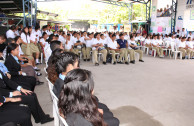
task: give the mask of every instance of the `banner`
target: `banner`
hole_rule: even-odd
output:
[[[191,15],[190,16],[190,20],[194,20],[194,10],[192,10],[190,11]]]

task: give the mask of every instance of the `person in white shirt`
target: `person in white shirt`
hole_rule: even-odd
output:
[[[116,38],[118,41],[119,37],[119,31],[117,31],[116,34]]]
[[[47,40],[48,36],[46,32],[45,31],[42,35],[42,38],[40,40],[40,44],[43,54],[44,60],[45,58],[45,54],[44,49],[48,44]]]
[[[178,46],[179,49],[178,50],[182,52],[182,59],[185,59],[186,54],[189,54],[190,52],[191,51],[186,48],[186,40],[185,42],[186,38],[184,37],[183,36]]]
[[[163,40],[162,39],[161,35],[158,35],[158,39],[157,40],[160,46],[163,46],[164,44]]]
[[[160,47],[158,41],[157,42],[157,38],[156,34],[153,38],[152,43],[152,49],[155,49],[160,58],[163,58],[164,57],[163,52],[163,48]]]
[[[30,56],[32,56],[30,48],[30,37],[28,31],[28,27],[24,27],[21,34],[22,43],[21,47],[24,54]]]
[[[16,29],[15,25],[12,25],[8,31],[6,33],[6,37],[9,38],[10,38],[14,39],[16,36],[16,34],[15,33]]]
[[[186,42],[187,53],[189,54],[190,52],[190,58],[192,59],[193,58],[194,48],[194,43],[190,37],[189,36]]]
[[[39,60],[39,56],[40,52],[37,44],[38,42],[38,36],[37,38],[36,34],[32,33],[32,27],[30,26],[29,25],[28,29],[30,36],[30,48],[31,54],[32,56],[35,52],[36,56],[36,64],[40,64]]]
[[[135,38],[135,40],[137,43],[140,39],[140,35],[139,32]]]
[[[191,31],[190,31],[187,37],[188,39],[190,37],[193,42],[194,39],[194,33],[193,35]]]
[[[65,39],[63,35],[64,35],[64,32],[63,31],[59,31],[59,39],[58,40],[62,42],[63,46],[65,43]]]
[[[39,43],[40,37],[42,37],[41,30],[40,32],[40,27],[38,26],[36,26],[34,31],[31,33],[35,34],[37,40]]]
[[[50,31],[50,26],[48,24],[46,27],[46,31],[47,35],[51,35],[52,33],[51,29]]]
[[[73,44],[74,48],[73,52],[78,55],[80,50],[81,52],[82,50],[83,45],[84,46],[83,38],[81,41],[80,36],[80,34],[75,34],[77,35],[76,38],[73,39]]]
[[[108,42],[108,47],[110,51],[111,54],[112,52],[112,58],[114,62],[113,63],[115,66],[116,62],[115,53],[119,53],[120,56],[118,62],[121,63],[122,58],[123,58],[125,53],[128,53],[126,51],[118,49],[120,48],[120,47],[116,40],[116,34],[113,34],[111,39],[112,40]]]
[[[71,35],[69,34],[68,33],[66,37],[65,48],[65,52],[73,52],[73,42],[71,38]]]
[[[181,35],[183,37],[187,37],[187,31],[186,33],[185,28],[182,28]]]
[[[82,39],[84,44],[84,48],[82,48],[82,50],[84,61],[90,61],[90,51],[92,50],[92,46],[93,36],[89,33],[87,38],[87,34],[84,30],[84,32],[82,32],[82,34],[81,41]]]
[[[110,38],[109,36],[109,39],[105,38],[104,34],[101,34],[100,37],[103,44],[103,46],[107,47],[108,42],[113,39],[111,39],[112,37],[112,33]]]
[[[149,34],[145,40],[145,43],[144,43],[146,47],[148,47],[150,51],[152,49],[150,36]]]
[[[137,53],[139,53],[139,62],[144,62],[143,59],[143,51],[138,48],[136,42],[135,41],[135,37],[134,36],[130,36],[131,40],[130,38],[130,41],[128,41],[127,46],[129,50],[133,50]],[[134,52],[132,56],[134,56],[132,58],[133,60],[129,62],[135,64],[135,54]]]
[[[14,36],[20,36],[19,29],[18,31],[19,27],[20,26],[17,26],[14,34],[16,35]]]
[[[180,30],[177,30],[176,36],[177,35],[181,36]]]
[[[95,61],[95,66],[98,66],[99,65],[97,57],[98,57],[97,54],[98,56],[98,52],[103,54],[103,64],[106,65],[107,50],[104,48],[103,43],[100,38],[100,33],[95,33],[94,38],[95,38],[92,44],[92,48],[93,52],[92,50],[93,55],[94,63]]]

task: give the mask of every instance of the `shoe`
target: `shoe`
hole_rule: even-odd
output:
[[[139,60],[139,62],[145,62],[143,60]]]
[[[186,57],[182,57],[183,61],[185,58]]]
[[[124,63],[127,65],[129,65],[129,63],[127,62]]]
[[[164,58],[164,56],[160,56],[160,58]]]
[[[46,124],[44,123],[50,122],[54,120],[54,118],[48,117],[44,117],[46,118],[41,120],[41,124]]]
[[[43,82],[38,81],[37,80],[36,85],[43,85],[45,83]]]
[[[36,65],[39,65],[41,63],[36,63]]]
[[[125,64],[123,62],[119,61],[119,62],[116,63],[120,64]]]
[[[135,64],[135,61],[130,61],[130,63]]]
[[[87,59],[87,61],[90,61],[90,59]]]
[[[114,62],[113,65],[116,65],[116,62]]]
[[[86,59],[83,60],[86,61]]]
[[[95,66],[99,66],[99,63],[95,63]]]
[[[36,72],[37,77],[38,76],[41,76],[43,74],[41,73]]]
[[[106,65],[106,62],[103,62],[104,65]]]

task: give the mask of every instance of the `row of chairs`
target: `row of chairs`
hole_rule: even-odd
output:
[[[61,117],[59,113],[58,103],[58,99],[54,93],[53,90],[53,85],[47,77],[45,77],[48,83],[49,90],[53,104],[53,112],[54,122],[54,126],[68,126],[68,125],[64,118]],[[46,66],[44,69],[47,75],[46,68]]]
[[[182,59],[182,52],[180,51],[178,51],[177,45],[173,42],[167,42],[169,41],[165,42],[165,49],[164,47],[163,51],[164,49],[166,56],[169,50],[169,52],[170,59],[173,54],[173,58],[176,60],[179,53],[180,55],[180,59]],[[144,45],[144,51],[148,56],[149,48],[150,47],[145,47]],[[156,56],[156,50],[152,48],[152,51],[154,55],[155,58]],[[188,56],[190,59],[190,54]],[[172,48],[167,48],[170,47]]]

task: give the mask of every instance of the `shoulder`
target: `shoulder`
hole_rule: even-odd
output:
[[[68,125],[73,126],[93,126],[90,122],[85,119],[81,114],[71,113],[69,114],[67,114],[66,119],[66,120],[68,124]]]

